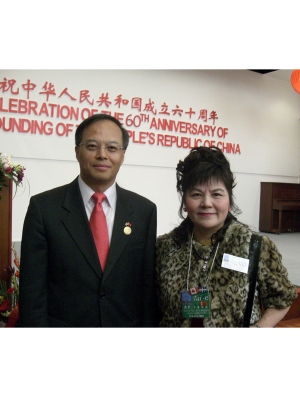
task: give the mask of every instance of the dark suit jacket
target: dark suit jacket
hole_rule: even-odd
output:
[[[157,307],[154,272],[155,268],[155,252],[157,213],[155,204],[140,195],[123,189],[117,185],[117,205],[109,255],[104,273],[102,271],[80,191],[77,178],[72,183],[37,195],[32,197],[25,217],[21,247],[20,288],[19,306],[20,310],[20,327],[35,327],[39,326],[66,327],[146,327],[157,326]],[[127,222],[131,224],[132,233],[127,235],[123,232]]]

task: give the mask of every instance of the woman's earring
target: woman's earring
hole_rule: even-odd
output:
[[[186,213],[187,210],[186,207],[183,207],[183,209]]]

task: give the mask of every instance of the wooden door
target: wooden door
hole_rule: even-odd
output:
[[[0,280],[6,280],[9,284],[9,278],[5,270],[11,264],[12,258],[11,244],[12,246],[12,185],[13,183],[11,179],[5,178],[2,189],[0,193],[1,198],[0,201]]]

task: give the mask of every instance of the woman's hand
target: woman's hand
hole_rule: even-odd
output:
[[[250,327],[257,327],[261,328],[268,327],[274,327],[278,324],[277,323],[281,321],[287,313],[290,308],[290,306],[284,309],[280,309],[270,308],[266,309],[261,319],[255,323],[256,324]]]

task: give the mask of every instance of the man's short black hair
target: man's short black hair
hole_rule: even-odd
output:
[[[129,142],[129,134],[126,129],[122,126],[121,122],[112,116],[110,115],[104,114],[98,113],[100,114],[95,114],[82,121],[78,126],[75,133],[75,145],[78,146],[82,141],[83,131],[89,126],[95,122],[102,120],[109,120],[113,122],[121,129],[122,133],[122,141],[123,139],[122,147],[126,150],[128,146]]]

